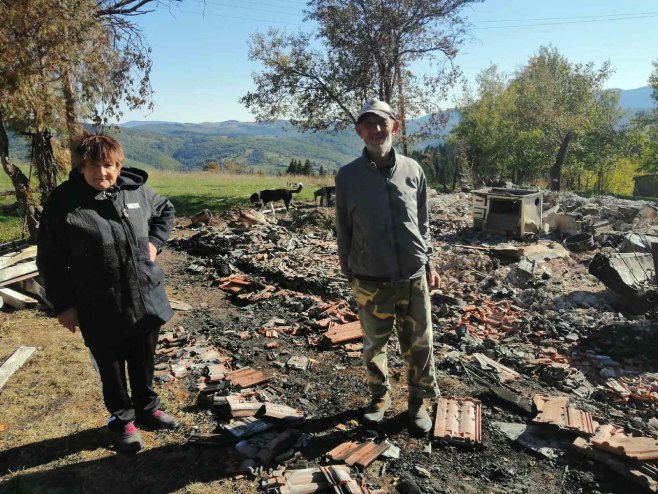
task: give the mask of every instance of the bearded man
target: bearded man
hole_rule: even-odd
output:
[[[439,287],[440,277],[433,267],[427,203],[427,184],[423,170],[417,162],[396,152],[393,147],[393,135],[399,131],[400,124],[389,104],[375,99],[368,102],[359,112],[355,129],[365,145],[362,155],[339,170],[335,180],[336,225],[339,257],[342,272],[352,284],[353,295],[358,305],[364,340],[363,354],[371,398],[363,417],[366,422],[377,423],[383,420],[385,413],[392,405],[387,363],[387,345],[395,327],[401,353],[408,366],[408,412],[411,433],[424,434],[431,429],[432,422],[423,401],[438,396],[433,355],[433,335],[430,310],[430,291]]]

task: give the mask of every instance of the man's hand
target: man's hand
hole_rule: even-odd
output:
[[[149,259],[153,262],[154,262],[157,256],[157,249],[150,241],[148,244],[149,255]]]
[[[431,270],[426,272],[427,281],[428,285],[430,291],[438,289],[440,286],[441,280],[439,274],[435,270]]]
[[[73,333],[75,333],[78,326],[78,316],[76,308],[70,308],[57,315],[57,318],[60,324],[67,328],[67,329]]]

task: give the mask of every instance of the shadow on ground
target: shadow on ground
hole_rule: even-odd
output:
[[[232,480],[236,470],[230,469],[245,459],[231,447],[188,446],[181,444],[172,444],[146,449],[135,455],[117,454],[87,461],[77,461],[76,457],[99,448],[108,448],[108,437],[103,427],[79,432],[65,437],[50,439],[0,452],[0,475],[13,474],[12,479],[0,480],[0,493],[26,493],[41,492],[74,494],[91,492],[152,493],[168,493],[183,489],[190,484]],[[301,427],[302,431],[315,433],[310,442],[303,450],[305,460],[320,458],[336,446],[348,439],[348,432],[334,430],[336,424],[359,418],[363,410],[346,410],[331,416],[309,420]],[[389,434],[396,434],[407,427],[406,414],[400,414],[380,424],[376,428]],[[60,466],[56,463],[60,460],[76,463]],[[39,471],[27,473],[22,471],[40,467]],[[226,493],[235,491],[227,486]]]
[[[228,478],[233,475],[226,472],[226,465],[240,458],[230,450],[213,448],[195,448],[174,444],[147,449],[135,455],[116,454],[88,461],[76,461],[76,455],[108,445],[104,429],[92,429],[69,436],[39,442],[2,452],[0,456],[1,471],[3,475],[14,472],[13,478],[0,481],[0,493],[29,493],[40,492],[73,494],[93,492],[116,493],[166,493],[176,491],[196,482],[209,482]],[[51,466],[47,464],[60,459],[77,462],[62,466]],[[22,470],[41,466],[48,468],[36,472],[15,474]]]

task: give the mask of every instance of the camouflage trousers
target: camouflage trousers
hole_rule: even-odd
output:
[[[436,382],[433,348],[433,333],[431,319],[429,291],[426,276],[415,279],[396,282],[375,282],[354,279],[352,286],[353,294],[359,308],[359,315],[364,336],[363,358],[366,366],[369,387],[373,396],[380,396],[390,389],[388,375],[387,346],[395,326],[401,353],[408,367],[407,381],[409,388],[409,396],[417,398],[433,398],[439,395]]]

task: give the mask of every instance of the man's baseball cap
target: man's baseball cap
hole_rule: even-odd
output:
[[[357,122],[358,124],[362,121],[366,114],[372,113],[384,118],[392,118],[393,120],[397,120],[390,105],[386,102],[375,99],[370,99],[360,111],[358,115]]]

